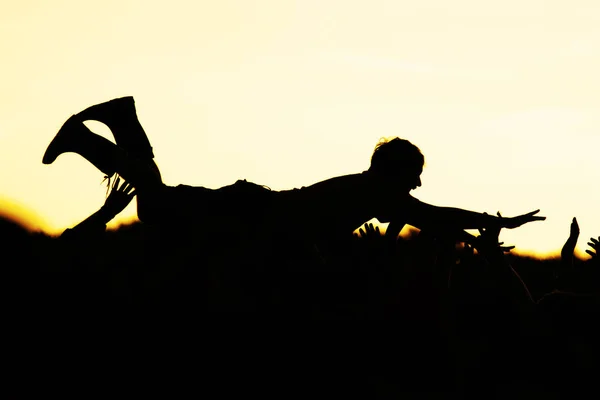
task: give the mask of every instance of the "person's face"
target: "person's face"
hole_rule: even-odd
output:
[[[393,202],[395,202],[403,198],[413,190],[421,186],[422,182],[420,176],[423,169],[421,165],[417,167],[404,169],[401,173],[394,177],[385,178],[383,181],[380,181],[381,188],[383,196]]]
[[[416,189],[422,185],[421,176],[423,169],[423,165],[410,168],[406,168],[401,171],[396,176],[377,178],[375,181],[378,188],[377,190],[383,197],[396,200],[397,201],[398,197],[404,198],[411,190]]]
[[[401,194],[407,194],[411,191],[421,186],[422,182],[420,177],[423,170],[423,166],[416,166],[412,168],[408,168],[402,172],[399,176],[396,183],[396,190]]]
[[[387,222],[391,221],[392,217],[401,203],[411,191],[421,186],[422,182],[420,176],[424,167],[422,165],[417,167],[404,169],[397,177],[388,177],[381,180],[377,179],[377,184],[379,196],[376,197],[377,201],[378,212],[377,217],[380,222]]]
[[[413,190],[421,186],[422,184],[420,176],[421,176],[423,170],[423,166],[420,166],[411,171],[407,174],[407,179],[408,187],[409,191]]]

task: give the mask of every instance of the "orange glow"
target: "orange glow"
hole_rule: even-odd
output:
[[[32,210],[23,204],[4,198],[0,198],[0,218],[5,218],[15,222],[30,232],[43,232],[52,234],[53,232],[48,227],[44,220]]]

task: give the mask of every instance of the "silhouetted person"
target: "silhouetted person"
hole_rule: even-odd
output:
[[[50,164],[63,152],[74,152],[80,154],[108,176],[117,173],[136,187],[138,202],[138,217],[145,222],[169,223],[176,219],[188,219],[200,221],[214,221],[216,216],[225,219],[223,223],[248,228],[258,224],[276,231],[286,228],[296,238],[310,238],[309,242],[330,242],[349,237],[358,226],[374,217],[383,222],[391,222],[388,229],[390,236],[395,238],[406,223],[433,231],[437,229],[467,229],[493,227],[516,228],[526,223],[546,219],[535,215],[539,210],[511,218],[501,218],[455,208],[433,206],[422,202],[408,194],[421,185],[420,176],[423,170],[424,158],[419,149],[407,140],[398,138],[379,143],[373,152],[370,168],[365,172],[332,178],[300,189],[273,191],[243,180],[217,190],[181,185],[174,187],[163,184],[146,137],[137,119],[132,97],[126,97],[93,106],[68,119],[50,144],[43,158],[43,163]],[[117,145],[88,130],[82,122],[89,118],[105,123],[115,135]]]

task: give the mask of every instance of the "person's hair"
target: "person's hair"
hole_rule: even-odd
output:
[[[423,167],[424,163],[424,157],[419,148],[407,140],[396,137],[392,139],[381,139],[375,148],[371,158],[371,163],[369,171],[384,176],[394,176],[402,173],[407,170]]]

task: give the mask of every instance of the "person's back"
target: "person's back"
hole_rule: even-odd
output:
[[[369,181],[364,174],[355,174],[332,178],[299,189],[285,190],[276,192],[274,205],[272,210],[271,223],[280,225],[284,228],[298,229],[305,234],[315,234],[321,237],[329,232],[345,232],[349,235],[364,222],[372,217],[372,206],[373,200],[370,195]]]

